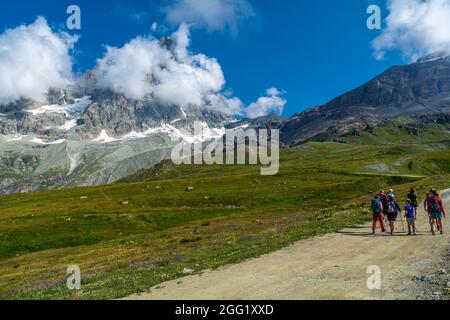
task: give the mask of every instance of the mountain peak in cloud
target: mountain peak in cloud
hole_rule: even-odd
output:
[[[77,80],[76,85],[89,93],[94,88],[101,90],[109,90],[130,99],[138,100],[143,99],[152,101],[161,108],[177,106],[182,107],[188,106],[203,109],[213,109],[229,115],[246,115],[250,117],[262,116],[273,112],[281,113],[286,102],[282,97],[283,92],[275,88],[268,89],[265,96],[260,98],[247,108],[239,98],[229,95],[224,91],[226,82],[222,68],[217,60],[200,53],[195,54],[188,50],[191,42],[189,26],[183,22],[174,33],[168,37],[159,40],[149,35],[135,37],[121,47],[107,46],[106,51],[102,58],[98,59],[95,68]],[[73,84],[72,63],[71,50],[77,39],[66,34],[53,32],[44,18],[38,18],[33,24],[21,26],[7,31],[0,35],[0,105],[6,105],[22,98],[45,103],[50,89],[63,89]]]

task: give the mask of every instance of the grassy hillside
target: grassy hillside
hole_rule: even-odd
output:
[[[381,188],[394,187],[401,196],[413,185],[420,187],[422,197],[429,186],[447,187],[450,168],[449,139],[444,135],[433,141],[400,138],[384,127],[366,135],[394,135],[389,143],[380,143],[379,139],[351,138],[351,143],[313,142],[292,149],[282,150],[280,172],[274,177],[259,176],[259,166],[175,166],[166,162],[154,169],[143,170],[116,184],[104,186],[0,197],[0,297],[4,299],[12,298],[103,299],[120,297],[143,290],[169,279],[180,277],[190,270],[196,272],[253,257],[281,248],[298,240],[337,230],[347,225],[358,224],[368,219],[367,202],[372,194]],[[72,292],[65,288],[66,267],[73,264],[81,266],[83,283],[82,291]],[[186,191],[186,187],[194,187],[193,191]],[[432,131],[426,129],[426,136]]]

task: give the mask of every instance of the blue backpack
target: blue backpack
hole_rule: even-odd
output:
[[[382,209],[382,207],[381,202],[379,198],[373,198],[371,204],[371,208],[372,212],[377,214],[381,213]]]

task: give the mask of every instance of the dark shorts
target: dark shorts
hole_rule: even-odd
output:
[[[443,213],[441,212],[437,213],[432,213],[430,214],[430,218],[433,220],[440,220],[442,221],[444,217],[443,218]]]
[[[388,220],[391,221],[396,221],[398,216],[398,213],[388,213],[387,216],[388,216]]]

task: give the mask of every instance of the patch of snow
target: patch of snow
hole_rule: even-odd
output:
[[[427,59],[422,60],[418,60],[417,63],[421,63],[430,62],[446,58],[448,56],[444,55],[442,56],[434,57]]]
[[[70,120],[69,120],[63,125],[57,128],[61,130],[65,130],[67,131],[73,128],[77,125],[77,121],[76,119],[72,119]]]
[[[83,111],[92,103],[91,96],[86,96],[80,99],[75,99],[75,103],[71,104],[59,105],[47,105],[34,109],[30,109],[26,111],[34,115],[39,115],[49,113],[65,114],[67,116],[74,113]]]
[[[70,165],[68,174],[67,174],[68,176],[73,173],[76,168],[78,164],[78,159],[79,153],[75,154],[69,154]]]
[[[19,135],[15,135],[11,137],[9,136],[4,137],[6,138],[5,140],[6,142],[10,142],[21,141],[22,139],[26,137],[26,136]]]
[[[8,142],[15,141],[19,141],[23,139],[23,136],[14,136],[13,138],[9,139],[7,139]]]
[[[251,124],[247,124],[234,128],[233,129],[233,130],[244,129],[248,129],[250,125]]]
[[[187,116],[183,108],[180,106],[180,109],[184,117],[184,119],[187,119]]]
[[[132,131],[121,138],[120,140],[129,140],[145,138],[147,136],[144,133],[140,132]]]
[[[91,141],[98,142],[99,142],[103,144],[106,143],[117,141],[118,140],[114,138],[109,136],[105,130],[102,130],[100,134],[97,138],[96,138]]]
[[[169,124],[173,124],[182,120],[180,117],[179,119],[174,120]]]
[[[39,138],[34,137],[34,138],[30,140],[30,142],[38,144],[47,145],[53,145],[60,144],[67,141],[66,139],[61,139],[54,141],[50,142],[46,142]]]

